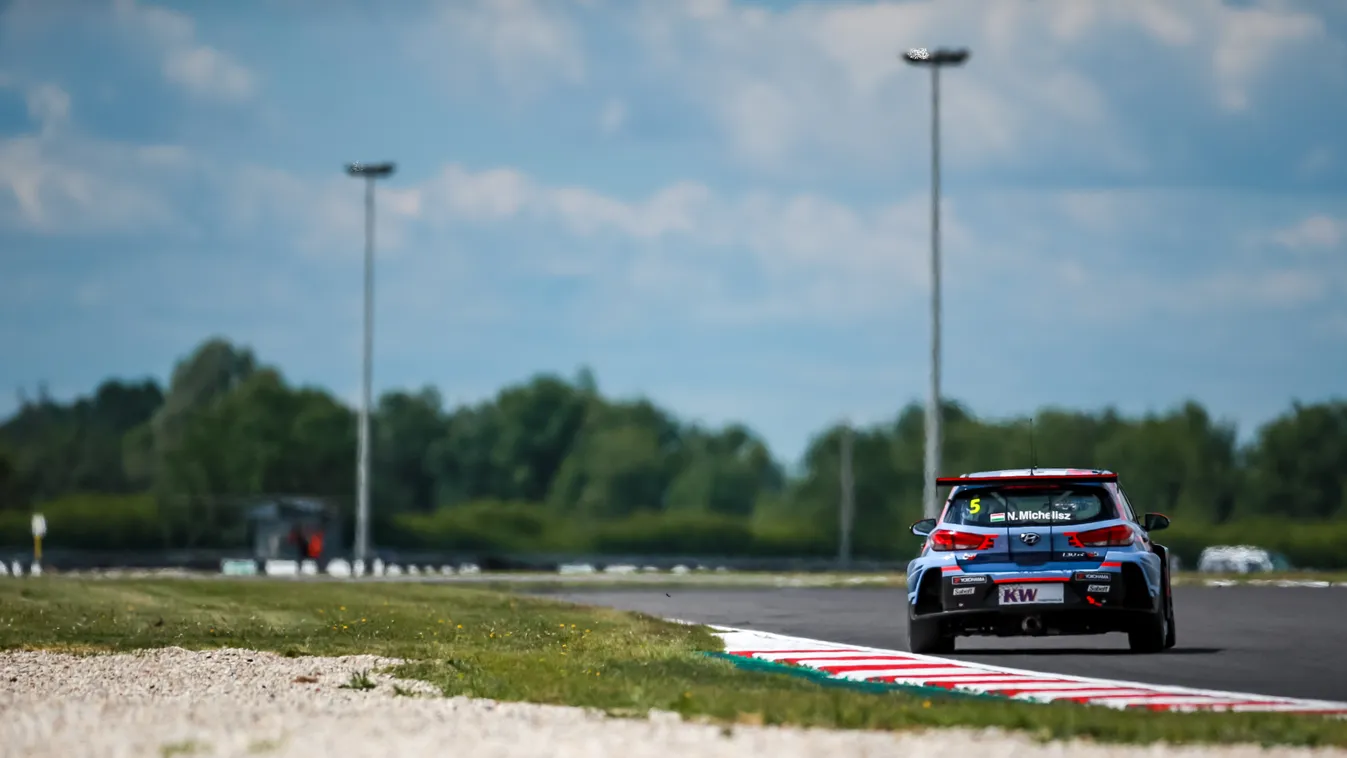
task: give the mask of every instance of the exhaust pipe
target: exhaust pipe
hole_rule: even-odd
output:
[[[1022,629],[1026,634],[1036,635],[1041,633],[1043,628],[1042,623],[1038,616],[1027,616],[1022,623]]]

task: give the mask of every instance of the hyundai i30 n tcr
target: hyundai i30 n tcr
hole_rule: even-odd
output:
[[[908,566],[908,611],[910,651],[931,654],[953,652],[957,636],[1081,635],[1126,632],[1133,652],[1158,652],[1173,646],[1176,639],[1167,550],[1151,540],[1151,533],[1168,527],[1170,519],[1158,513],[1137,515],[1113,471],[1076,469],[1031,469],[977,473],[937,480],[939,485],[953,487],[939,517],[914,523],[911,532],[926,539],[920,553]]]

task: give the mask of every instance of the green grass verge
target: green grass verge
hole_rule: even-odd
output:
[[[94,580],[42,577],[0,582],[0,649],[37,648],[81,652],[126,650],[174,645],[192,649],[239,647],[296,655],[375,654],[406,659],[391,673],[428,682],[448,694],[595,707],[617,714],[642,714],[653,708],[727,722],[889,729],[954,726],[997,727],[1027,732],[1039,738],[1085,737],[1114,742],[1208,742],[1347,746],[1347,721],[1285,714],[1137,713],[1068,704],[1040,705],[997,700],[945,697],[900,691],[869,692],[829,685],[807,678],[748,671],[712,654],[724,650],[718,639],[701,627],[684,626],[640,615],[460,586],[413,583],[303,583],[269,580]]]

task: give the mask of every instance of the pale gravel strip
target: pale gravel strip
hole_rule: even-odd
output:
[[[128,654],[81,657],[44,652],[0,652],[0,756],[39,758],[162,756],[341,756],[461,756],[511,758],[528,756],[649,758],[672,756],[731,758],[818,756],[941,756],[1089,758],[1250,758],[1276,755],[1347,758],[1344,750],[1108,746],[1079,742],[1042,745],[1021,737],[986,731],[951,730],[901,734],[740,726],[728,731],[718,726],[681,721],[675,714],[655,714],[649,719],[614,719],[586,709],[454,698],[395,696],[393,684],[422,693],[435,692],[427,685],[370,673],[379,686],[368,692],[338,688],[356,672],[388,666],[397,662],[368,656],[337,658],[292,658],[242,650],[195,652],[171,648]],[[299,677],[316,678],[317,682],[294,681]]]

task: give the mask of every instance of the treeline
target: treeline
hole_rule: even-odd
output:
[[[490,402],[447,409],[434,388],[384,393],[373,416],[373,497],[376,544],[431,548],[705,554],[830,555],[837,545],[841,428],[825,429],[812,440],[796,475],[789,477],[760,437],[743,425],[710,428],[681,421],[647,400],[604,398],[589,371],[570,378],[542,375],[502,390]],[[0,544],[24,544],[29,511],[39,506],[49,519],[52,547],[174,547],[242,545],[241,503],[258,494],[300,494],[326,498],[349,514],[354,493],[355,413],[326,391],[292,385],[248,349],[214,338],[176,365],[168,385],[111,380],[68,405],[43,396],[27,400],[0,428]],[[1039,464],[1110,468],[1121,472],[1137,504],[1175,519],[1170,538],[1190,554],[1213,541],[1288,542],[1266,525],[1292,519],[1311,526],[1291,544],[1274,545],[1303,565],[1347,564],[1347,402],[1294,406],[1240,447],[1234,425],[1213,419],[1194,401],[1161,414],[1129,419],[1108,408],[1097,413],[1042,408],[1032,418]],[[857,557],[904,557],[916,546],[905,527],[921,515],[923,420],[921,405],[912,404],[887,423],[853,430],[856,517],[853,543]],[[958,403],[946,403],[944,472],[1026,466],[1030,451],[1029,418],[979,419]]]

